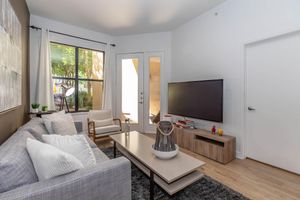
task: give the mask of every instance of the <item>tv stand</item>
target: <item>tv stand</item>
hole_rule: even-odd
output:
[[[198,129],[191,129],[179,128],[175,127],[174,132],[174,138],[176,143],[181,147],[189,150],[219,162],[225,164],[235,159],[236,153],[236,141],[235,137],[226,135],[220,136],[212,134],[206,130]]]

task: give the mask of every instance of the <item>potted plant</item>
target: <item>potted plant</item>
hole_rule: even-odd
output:
[[[33,103],[31,104],[32,108],[32,112],[36,113],[40,112],[39,111],[40,104],[36,103]]]
[[[44,105],[43,107],[42,105],[42,110],[43,112],[47,112],[48,110],[48,106]]]

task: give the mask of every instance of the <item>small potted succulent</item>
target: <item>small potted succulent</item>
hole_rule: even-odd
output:
[[[43,107],[42,105],[42,110],[43,112],[47,112],[48,110],[48,106],[44,105]]]
[[[33,113],[38,113],[39,111],[40,104],[36,103],[33,103],[31,104],[32,110]]]

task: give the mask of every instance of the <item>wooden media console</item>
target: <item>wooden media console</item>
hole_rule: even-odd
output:
[[[226,135],[220,136],[212,134],[206,130],[196,129],[191,129],[177,128],[177,126],[174,130],[174,134],[175,142],[181,147],[209,158],[219,162],[225,164],[235,159],[236,153],[236,141],[235,137],[230,136]]]

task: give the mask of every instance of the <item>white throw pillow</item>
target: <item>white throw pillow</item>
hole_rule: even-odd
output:
[[[54,134],[65,135],[73,135],[77,134],[77,131],[71,114],[64,114],[66,115],[61,115],[55,119],[56,120],[51,121],[51,127],[53,131]]]
[[[59,112],[58,112],[47,115],[42,115],[42,118],[47,130],[49,134],[54,134],[54,131],[53,131],[51,122],[55,120],[61,116],[64,116],[65,115],[65,111],[64,110]]]
[[[83,168],[83,164],[77,158],[72,155],[62,151],[55,147],[50,145],[28,138],[26,144],[27,150],[30,156],[34,166],[37,176],[40,181],[46,180],[54,177],[72,172]]]
[[[84,136],[84,135],[63,136],[59,135],[43,135],[42,137],[44,142],[48,144],[52,145],[63,151],[68,153],[74,156],[78,159],[83,163],[84,167],[88,167],[96,165],[96,161],[95,156],[88,142]]]
[[[113,125],[113,118],[108,118],[110,119],[100,120],[92,120],[95,122],[95,126],[97,127],[101,127],[106,126]]]

